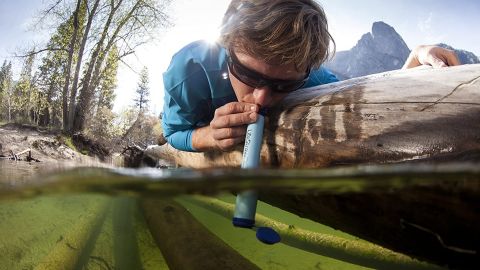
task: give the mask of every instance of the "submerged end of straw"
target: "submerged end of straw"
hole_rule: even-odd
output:
[[[281,241],[281,237],[280,236],[276,231],[269,227],[258,227],[256,232],[256,236],[258,240],[266,244],[271,244],[269,245],[275,244]]]

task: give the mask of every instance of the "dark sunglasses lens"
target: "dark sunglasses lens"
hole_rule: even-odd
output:
[[[262,80],[258,78],[257,78],[247,70],[246,70],[241,66],[237,64],[232,61],[230,61],[230,63],[229,67],[232,74],[238,79],[242,82],[252,87],[256,87],[263,86],[262,84]]]

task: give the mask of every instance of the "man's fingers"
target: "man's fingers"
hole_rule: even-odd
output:
[[[456,66],[461,64],[455,52],[452,51],[452,53],[449,53],[446,57],[447,62],[446,60],[448,66]]]
[[[419,63],[425,65],[430,65],[435,68],[439,68],[443,67],[460,65],[460,62],[454,50],[447,49],[437,46],[418,46],[415,50],[416,55]]]
[[[432,67],[437,68],[447,67],[447,64],[441,59],[434,57],[432,57],[429,62],[429,63]]]
[[[254,104],[245,103],[237,102],[231,102],[219,108],[215,111],[215,116],[222,116],[246,112],[257,112],[258,110],[258,106]]]
[[[214,118],[211,122],[210,125],[212,128],[217,129],[233,127],[244,125],[252,123],[256,121],[259,115],[255,112],[243,112],[245,113],[240,113],[227,115]]]
[[[246,126],[238,126],[240,127],[228,128],[224,128],[215,130],[213,134],[214,139],[218,140],[222,140],[232,138],[244,137],[246,133]]]
[[[255,122],[258,118],[258,105],[239,102],[233,102],[216,109],[214,118],[210,123],[210,127],[212,131],[212,136],[218,148],[225,151],[244,141],[246,130],[246,125]]]

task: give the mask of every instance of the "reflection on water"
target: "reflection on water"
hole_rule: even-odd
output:
[[[0,269],[169,269],[257,269],[362,269],[375,264],[366,263],[373,255],[358,260],[351,254],[336,255],[317,247],[319,254],[296,236],[284,243],[268,246],[256,240],[254,231],[234,228],[228,216],[204,206],[194,194],[215,195],[216,199],[209,201],[225,208],[233,205],[234,197],[231,192],[252,188],[280,194],[339,194],[409,188],[413,186],[429,187],[440,183],[456,188],[470,186],[475,180],[477,188],[480,172],[479,166],[457,165],[439,167],[415,166],[364,167],[335,170],[275,171],[206,170],[202,171],[182,170],[140,170],[83,168],[38,175],[39,167],[25,163],[0,162],[0,262]],[[293,232],[299,232],[301,227],[313,235],[325,234],[333,237],[332,244],[340,238],[344,246],[353,244],[392,256],[390,251],[381,249],[355,237],[284,211],[261,202],[258,207],[258,213],[285,226]],[[419,269],[429,269],[432,265],[420,264]],[[398,255],[399,260],[404,260],[403,255]]]

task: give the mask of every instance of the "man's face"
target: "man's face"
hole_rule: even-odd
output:
[[[260,75],[273,81],[278,80],[286,81],[288,86],[288,81],[297,82],[293,86],[294,88],[298,88],[300,83],[306,76],[306,72],[301,72],[296,69],[294,64],[274,65],[270,65],[263,61],[241,52],[237,50],[233,50],[229,53],[234,54],[231,58],[245,68],[252,72]],[[269,85],[259,86],[251,86],[239,80],[238,75],[239,71],[234,70],[232,71],[229,67],[229,75],[232,86],[239,102],[242,102],[256,104],[262,107],[270,107],[274,105],[284,98],[288,93],[275,91],[274,87]]]

